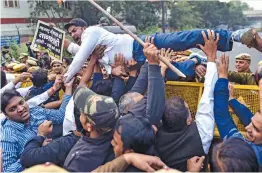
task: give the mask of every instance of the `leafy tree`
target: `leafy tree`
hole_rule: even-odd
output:
[[[31,23],[36,24],[38,20],[39,17],[44,15],[51,19],[55,19],[62,22],[64,17],[69,15],[70,10],[65,8],[64,8],[55,1],[46,1],[32,0],[28,0],[29,6],[30,4],[29,8],[33,9],[31,13],[30,14],[30,18],[27,20],[30,20]],[[63,26],[64,25],[57,24],[58,27],[62,28]]]
[[[188,29],[197,28],[201,27],[202,23],[202,19],[199,11],[195,10],[195,7],[191,5],[190,4],[189,2],[185,1],[180,1],[178,2],[170,2],[168,5],[169,9],[171,9],[170,13],[170,17],[168,21],[170,26],[176,29],[183,30]]]

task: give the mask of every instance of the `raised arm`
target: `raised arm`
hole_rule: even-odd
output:
[[[106,47],[104,46],[99,46],[97,47],[96,47],[93,53],[90,57],[90,60],[88,65],[81,79],[79,86],[86,86],[88,85],[88,81],[89,81],[92,75],[98,59],[102,58],[104,54],[104,51]]]
[[[61,86],[61,82],[62,82],[59,76],[58,75],[55,81],[55,82],[51,88],[50,88],[45,92],[32,98],[28,100],[27,101],[27,102],[29,106],[29,108],[35,107],[38,106],[44,102],[49,99],[49,97],[56,93],[59,89],[60,91]],[[58,108],[59,107],[61,103],[60,104],[58,103],[59,104]],[[56,101],[58,102],[60,101]]]
[[[231,108],[232,108],[234,112],[239,118],[243,124],[244,126],[248,126],[250,124],[251,120],[252,116],[253,118],[253,113],[244,105],[242,104],[237,100],[233,97],[233,89],[234,91],[233,85],[229,85],[230,95],[229,100],[229,104]]]
[[[153,43],[153,39],[152,38],[150,42],[150,38],[146,38],[146,46],[145,46],[143,51],[148,61],[148,89],[147,98],[146,115],[149,119],[152,125],[158,125],[162,117],[165,107],[165,89],[164,80],[161,74],[158,57],[157,55],[158,51],[154,44],[151,43]]]
[[[229,57],[224,54],[220,57],[220,59],[218,68],[219,72],[219,78],[215,86],[214,95],[214,111],[215,121],[217,125],[221,138],[224,139],[228,138],[232,136],[237,137],[242,137],[242,136],[237,129],[236,125],[235,125],[231,116],[228,109],[228,102],[229,96],[228,81],[227,76],[228,78],[228,71]]]
[[[198,108],[196,115],[196,121],[197,127],[199,132],[203,147],[205,153],[208,154],[209,148],[213,139],[214,129],[215,124],[214,115],[214,90],[216,82],[218,78],[217,68],[215,62],[216,60],[217,44],[219,40],[219,35],[215,36],[215,35],[214,31],[212,31],[208,30],[208,38],[204,32],[202,32],[203,37],[205,42],[204,46],[200,45],[200,47],[203,51],[206,54],[208,63],[207,64],[207,71],[205,77],[204,89],[203,94],[199,103]]]
[[[135,83],[137,78],[137,62],[132,58],[133,59],[128,60],[128,66],[130,69],[129,74],[129,78],[126,84],[125,90],[125,94],[126,93],[131,90]]]
[[[62,124],[64,119],[66,107],[72,95],[72,86],[74,81],[74,77],[69,83],[65,84],[65,93],[63,99],[63,101],[59,109],[58,110],[50,109],[44,109],[44,113],[46,116],[47,120],[49,120],[53,122],[55,124]]]
[[[125,83],[123,79],[122,80],[122,76],[126,76],[125,70],[124,65],[125,67],[125,59],[123,55],[123,54],[118,53],[120,54],[116,54],[114,60],[115,60],[114,63],[112,72],[115,77],[112,89],[112,95],[111,95],[115,102],[118,104],[120,97],[124,94],[125,90]]]
[[[148,64],[146,61],[142,66],[140,72],[134,85],[130,91],[131,92],[137,92],[143,95],[144,95],[147,89],[148,85]]]
[[[15,89],[15,87],[19,82],[23,82],[24,81],[28,78],[31,78],[32,76],[30,73],[24,72],[22,73],[11,82],[6,85],[2,88],[1,87],[0,94],[5,93],[3,92],[9,89]],[[18,91],[19,93],[19,90]]]

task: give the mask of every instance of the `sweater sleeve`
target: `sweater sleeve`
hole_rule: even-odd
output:
[[[230,137],[241,137],[242,139],[242,135],[241,135],[233,121],[233,120],[228,110],[228,103],[229,95],[228,84],[228,80],[223,78],[219,78],[215,86],[214,95],[214,111],[215,121],[217,125],[220,135],[222,139],[226,139]]]
[[[162,118],[163,113],[165,108],[165,89],[164,80],[161,74],[160,70],[160,66],[156,65],[148,65],[148,88],[147,99],[146,114],[149,119],[151,123],[151,124],[155,125],[159,124],[159,123]]]
[[[239,118],[243,124],[244,126],[248,126],[251,122],[251,118],[253,117],[253,113],[244,105],[240,103],[240,102],[235,99],[233,99],[229,101],[229,104],[231,108],[232,108],[234,112]]]

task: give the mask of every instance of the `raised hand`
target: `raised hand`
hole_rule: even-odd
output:
[[[32,75],[31,74],[27,72],[24,72],[20,74],[17,78],[17,79],[19,82],[23,82],[28,78],[32,78]]]
[[[219,40],[219,36],[218,32],[215,36],[215,33],[212,29],[211,32],[208,28],[207,32],[208,34],[208,38],[204,31],[202,31],[202,35],[205,43],[204,42],[204,46],[200,44],[196,45],[199,46],[206,55],[208,60],[208,62],[215,62],[216,58],[217,46]],[[216,40],[215,38],[216,36]]]
[[[104,56],[104,52],[106,48],[106,46],[104,45],[100,45],[96,46],[96,47],[92,53],[91,56],[91,58],[100,59]]]
[[[113,65],[111,66],[113,67],[112,72],[113,75],[121,77],[122,76],[127,76],[125,69],[125,59],[123,55],[124,54],[119,53],[117,54],[115,54],[115,61]]]
[[[200,78],[203,78],[205,76],[206,72],[206,67],[200,64],[201,65],[197,65],[195,69],[195,71],[196,75]]]
[[[225,53],[223,53],[220,58],[219,61],[219,63],[217,63],[218,72],[219,76],[219,78],[223,78],[227,79],[228,77],[229,60],[229,56],[225,55]]]
[[[172,51],[169,47],[167,50],[163,48],[160,50],[160,56],[161,56],[171,63],[173,60],[172,58],[171,58],[173,54],[173,49]],[[167,64],[164,64],[161,60],[160,62],[160,66],[164,68],[169,68],[165,65]]]
[[[153,43],[154,43],[154,38],[152,37],[153,38],[149,37],[146,37],[145,41],[144,50],[143,48],[144,55],[145,55],[147,59],[149,64],[153,64],[157,65],[159,64],[158,55],[159,51],[158,50]]]

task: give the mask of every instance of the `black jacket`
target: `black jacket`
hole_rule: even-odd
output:
[[[195,156],[201,156],[205,155],[203,148],[201,139],[195,122],[192,122],[190,126],[187,126],[184,130],[176,132],[170,132],[164,131],[166,130],[162,128],[157,132],[156,141],[156,149],[158,154],[163,162],[167,164],[167,166],[184,172],[187,171],[187,160]]]
[[[114,159],[114,154],[112,144],[111,146],[111,141],[113,137],[113,131],[99,138],[90,138],[86,136],[82,136],[73,148],[68,155],[64,164],[64,168],[71,172],[90,172],[92,171],[98,167]]]
[[[75,145],[79,138],[80,137],[76,136],[72,133],[61,137],[52,141],[47,145],[46,146],[42,146],[42,144],[45,139],[45,138],[41,136],[37,136],[35,137],[27,143],[23,152],[20,159],[22,165],[27,168],[38,164],[42,164],[46,162],[50,162],[55,164],[59,166],[63,166],[65,160],[68,154],[74,145]]]

